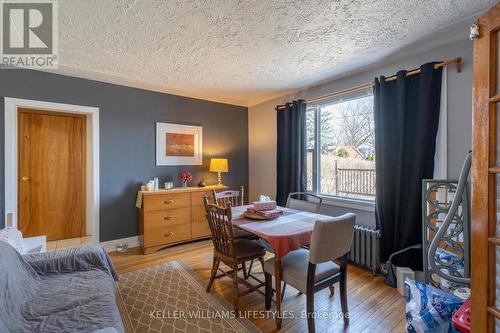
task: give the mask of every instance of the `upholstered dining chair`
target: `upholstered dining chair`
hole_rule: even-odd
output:
[[[356,215],[349,213],[335,218],[316,221],[312,235],[310,250],[302,248],[291,252],[281,259],[282,280],[306,295],[306,304],[308,327],[309,333],[314,333],[315,329],[314,320],[314,293],[331,286],[340,281],[340,294],[341,308],[344,316],[344,323],[348,324],[347,285],[347,257],[350,249],[353,236]],[[275,274],[275,259],[273,258],[265,261],[264,266],[266,285],[266,309],[270,309],[273,292],[271,276]]]
[[[293,192],[289,193],[285,207],[314,213],[319,213],[322,203],[322,198],[316,195],[306,192]]]
[[[260,283],[256,285],[252,285],[245,280],[238,277],[238,272],[241,267],[245,276],[245,262],[257,259],[263,264],[263,259],[266,252],[262,246],[252,240],[244,239],[235,239],[233,230],[231,208],[231,203],[224,207],[209,203],[208,197],[204,197],[204,201],[206,216],[211,232],[214,249],[213,256],[213,263],[211,271],[211,276],[207,288],[208,293],[215,279],[225,276],[233,278],[233,290],[234,310],[237,316],[239,311],[238,298],[256,290],[264,285],[264,283]],[[218,268],[221,262],[232,269],[227,272]],[[238,286],[241,282],[248,289],[240,293]],[[219,275],[216,274],[219,270],[223,273]]]

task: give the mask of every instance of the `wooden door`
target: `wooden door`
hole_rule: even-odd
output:
[[[85,193],[86,121],[85,116],[25,109],[18,109],[18,214],[19,228],[25,237],[45,235],[49,241],[82,236],[85,236]]]
[[[499,218],[500,212],[500,180],[500,143],[498,139],[500,134],[500,122],[498,118],[500,111],[500,76],[499,72],[500,22],[500,2],[483,15],[479,20],[479,27],[480,35],[474,42],[473,73],[474,77],[473,92],[473,120],[472,143],[473,148],[472,173],[472,211],[471,236],[472,298],[471,311],[472,332],[493,332],[495,328],[500,329],[500,286],[495,282],[500,279],[500,222]]]

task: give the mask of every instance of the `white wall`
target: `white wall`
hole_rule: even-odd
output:
[[[462,73],[457,73],[454,67],[449,66],[448,73],[448,178],[454,178],[458,177],[463,159],[471,146],[472,60],[472,42],[464,39],[419,54],[409,55],[390,64],[319,85],[298,93],[269,101],[249,108],[248,116],[249,120],[249,200],[254,200],[261,194],[276,196],[276,115],[275,106],[294,99],[302,98],[306,99],[333,92],[371,81],[376,77],[383,75],[388,76],[395,74],[398,70],[405,69],[410,70],[418,67],[426,62],[439,61],[461,56],[463,60]],[[357,223],[369,226],[375,226],[373,214],[359,211]],[[338,215],[344,212],[353,210],[327,205],[324,209],[324,213],[331,215]]]

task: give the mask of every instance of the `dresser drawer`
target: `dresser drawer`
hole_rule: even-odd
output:
[[[205,214],[205,210],[204,206],[193,206],[191,210],[191,234],[192,238],[198,238],[211,236],[211,232]]]
[[[195,192],[191,193],[191,203],[193,207],[198,206],[204,206],[203,200],[206,195],[209,199],[209,202],[212,202],[212,192],[210,191],[202,191],[200,192]]]
[[[164,194],[144,195],[143,205],[144,211],[148,211],[169,209],[182,208],[190,206],[190,193],[168,193]]]
[[[144,254],[150,254],[163,248],[195,239],[209,238],[211,235],[210,229],[206,220],[203,199],[206,195],[212,202],[212,190],[214,189],[218,191],[227,189],[227,187],[221,186],[208,186],[204,188],[193,187],[189,188],[178,188],[166,191],[143,192],[142,205],[139,209],[139,231],[141,246]]]
[[[179,225],[175,225],[152,229],[145,231],[144,236],[144,246],[147,247],[156,245],[160,245],[174,243],[191,239],[191,233],[189,224],[186,225],[180,224]]]
[[[145,223],[144,226],[145,231],[153,229],[171,226],[176,225],[183,224],[187,227],[189,227],[190,219],[190,211],[189,206],[185,208],[179,208],[169,209],[150,211],[146,211],[144,214]]]

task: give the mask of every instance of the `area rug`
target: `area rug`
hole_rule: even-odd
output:
[[[122,275],[118,283],[118,296],[126,333],[167,332],[260,332],[256,326],[248,320],[243,318],[236,318],[231,311],[233,307],[213,291],[208,294],[205,289],[206,285],[198,276],[183,263],[178,261],[174,261],[160,265]]]

